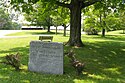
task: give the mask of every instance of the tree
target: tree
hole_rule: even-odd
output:
[[[0,10],[0,29],[12,29],[11,20],[9,17],[9,14],[5,13],[5,12],[1,7]]]
[[[58,7],[52,14],[52,20],[53,24],[56,28],[56,34],[57,32],[57,26],[61,26],[60,25],[64,27],[64,32],[63,36],[66,36],[66,28],[69,26],[66,24],[69,24],[69,13],[68,9],[62,7]]]
[[[46,27],[47,25],[48,29],[48,32],[50,32],[50,26],[54,25],[57,29],[57,26],[64,25],[62,24],[66,25],[69,21],[69,14],[68,16],[69,13],[67,9],[66,8],[58,7],[53,8],[55,7],[51,7],[47,4],[48,5],[41,3],[43,2],[36,2],[38,3],[34,4],[33,9],[33,11],[28,12],[30,13],[25,13],[24,15],[27,21],[33,22],[32,23],[32,25],[38,26],[42,26]],[[57,33],[57,30],[56,31]]]
[[[122,2],[119,0],[115,1],[117,0],[107,0],[109,1],[105,0],[101,0],[104,2],[94,4],[94,9],[92,10],[91,8],[92,13],[94,17],[97,21],[95,22],[97,22],[96,25],[98,25],[101,29],[102,27],[102,35],[104,38],[106,29],[107,31],[112,30],[114,30],[118,28],[119,24],[118,23],[119,21],[117,20],[119,20],[117,16],[116,18],[116,11],[117,11],[122,8],[122,9],[124,12],[123,8],[125,7],[122,6]],[[91,20],[93,19],[91,18],[90,18]],[[120,6],[121,8],[119,8]]]
[[[56,28],[56,36],[57,34],[57,27],[61,25],[62,23],[61,17],[59,15],[57,10],[55,13],[53,13],[52,17],[51,15],[52,19],[52,23]]]
[[[16,17],[15,16],[13,16],[17,14],[13,14],[12,11],[11,7],[10,2],[9,0],[0,0],[0,29],[4,30],[2,29],[7,30],[16,30],[21,28],[20,24],[19,24],[15,22],[12,22],[19,17],[14,18]]]
[[[84,31],[89,35],[97,35],[99,30],[101,29],[99,29],[100,27],[98,21],[99,23],[99,19],[97,15],[96,16],[97,10],[95,13],[94,8],[94,6],[90,6],[86,8],[85,8],[83,12],[84,12],[84,14],[85,18],[83,22],[84,22]]]
[[[106,36],[105,35],[105,32],[107,27],[107,23],[106,23],[105,19],[107,19],[108,11],[109,6],[110,7],[108,2],[111,2],[109,1],[103,0],[103,2],[95,4],[94,5],[95,10],[97,17],[99,17],[100,22],[99,20],[100,24],[99,22],[101,29],[102,27],[102,37]]]
[[[117,29],[122,29],[124,34],[125,32],[125,8],[124,3],[125,5],[125,0],[122,0],[122,4],[121,2],[120,4],[117,8],[116,13],[116,15],[119,19],[119,28]],[[118,21],[118,20],[117,19],[117,21]]]
[[[62,8],[62,10],[60,16],[62,19],[62,25],[64,28],[64,32],[63,36],[66,36],[66,29],[69,25],[69,12],[66,8]],[[67,24],[68,24],[68,25],[67,26]]]
[[[33,11],[28,12],[30,13],[25,13],[24,15],[26,19],[26,20],[31,22],[31,25],[39,26],[43,26],[48,28],[47,32],[50,32],[50,27],[52,24],[52,20],[51,15],[52,11],[51,10],[51,6],[50,9],[46,9],[46,6],[48,5],[42,5],[44,4],[40,2],[36,2],[38,3],[34,4]]]
[[[125,11],[122,10],[122,12],[121,10],[119,15],[118,13],[119,19],[120,20],[116,20],[119,22],[119,28],[117,29],[122,29],[124,34],[125,32]]]
[[[52,6],[55,4],[58,6],[60,6],[68,8],[70,11],[70,36],[69,40],[67,44],[71,46],[82,46],[84,45],[81,40],[81,11],[82,9],[91,5],[95,3],[101,1],[99,0],[28,0],[28,2],[26,2],[23,0],[11,0],[11,4],[12,4],[17,8],[21,7],[19,6],[23,7],[23,10],[24,8],[27,13],[26,9],[27,10],[28,10],[32,9],[31,5],[39,1],[41,1],[45,4],[48,4]],[[21,3],[23,5],[18,5]]]
[[[70,37],[68,43],[70,46],[83,46],[83,44],[81,40],[81,11],[82,9],[91,5],[99,1],[100,0],[90,0],[92,1],[84,0],[70,0],[72,1],[68,4],[66,4],[58,2],[57,1],[58,5],[62,5],[61,6],[69,8],[70,12]]]

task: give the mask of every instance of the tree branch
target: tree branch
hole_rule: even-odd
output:
[[[91,1],[90,1],[83,3],[82,8],[84,8],[96,3],[97,2],[102,1],[100,0],[93,0]]]
[[[67,4],[63,2],[56,1],[55,3],[59,6],[65,7],[68,8],[70,7],[70,4]]]

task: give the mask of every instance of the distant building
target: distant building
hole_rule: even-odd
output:
[[[22,26],[21,29],[24,30],[42,30],[43,28],[44,27],[36,26]]]
[[[38,26],[22,26],[21,29],[24,30],[42,30],[45,29],[41,26],[42,27]],[[64,30],[64,27],[63,26],[59,26],[58,25],[57,30]],[[54,26],[50,26],[51,31],[52,30],[56,30],[56,27]],[[70,26],[69,25],[66,29],[66,30],[70,30]]]

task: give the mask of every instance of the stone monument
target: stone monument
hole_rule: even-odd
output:
[[[29,70],[35,72],[47,73],[54,74],[63,74],[63,44],[61,43],[48,42],[36,41],[31,41],[30,44],[30,53],[28,67]]]

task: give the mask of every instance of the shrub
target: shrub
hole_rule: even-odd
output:
[[[20,54],[18,53],[16,54],[10,54],[5,56],[6,62],[4,62],[5,64],[10,65],[16,69],[14,70],[20,70],[21,63],[20,62]]]
[[[89,28],[85,29],[86,34],[89,35],[98,35],[98,30],[97,30],[93,28]]]

